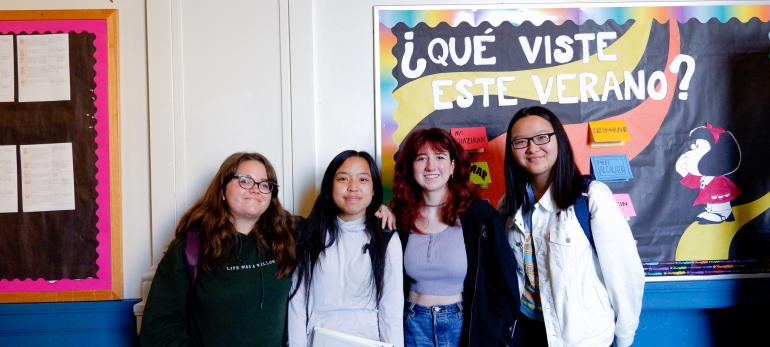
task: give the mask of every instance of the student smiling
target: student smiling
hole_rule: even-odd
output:
[[[349,150],[338,154],[329,164],[322,181],[321,190],[310,215],[300,228],[297,247],[298,261],[293,292],[290,300],[288,317],[289,345],[299,347],[312,346],[312,330],[317,327],[329,328],[353,335],[403,346],[402,310],[403,302],[402,279],[402,251],[398,238],[388,239],[375,215],[382,202],[383,190],[379,174],[373,159],[368,153]]]
[[[548,109],[541,107],[532,107],[519,110],[510,121],[506,137],[505,167],[506,191],[500,205],[501,214],[506,220],[510,243],[519,264],[517,268],[521,296],[520,317],[512,344],[519,346],[609,346],[613,344],[622,347],[632,344],[639,320],[644,286],[644,274],[633,236],[608,187],[599,181],[593,181],[588,186],[574,162],[569,140],[559,119]],[[585,191],[594,245],[590,243],[579,221],[575,206]]]
[[[468,156],[459,144],[444,129],[414,129],[403,142],[396,160],[394,180],[394,197],[391,204],[399,226],[399,235],[404,245],[405,289],[408,301],[405,307],[405,346],[503,346],[513,331],[519,304],[514,268],[515,261],[506,241],[500,218],[492,206],[476,197],[474,188],[469,181],[470,163]]]
[[[176,236],[158,266],[147,301],[140,337],[142,346],[193,345],[253,346],[280,346],[283,340],[291,273],[295,262],[295,246],[293,234],[293,216],[283,209],[277,197],[278,189],[275,171],[269,161],[259,153],[234,153],[224,161],[205,192],[181,218],[176,229]],[[188,268],[187,246],[189,238],[195,238],[201,243],[196,253],[200,258],[195,271]]]

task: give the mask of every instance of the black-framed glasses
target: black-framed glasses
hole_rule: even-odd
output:
[[[276,183],[269,181],[260,181],[258,182],[249,176],[243,175],[237,175],[232,178],[237,179],[240,187],[246,190],[252,189],[256,186],[259,192],[266,194],[272,193],[275,189],[279,187]]]
[[[525,137],[513,139],[511,142],[512,147],[516,149],[523,149],[528,147],[530,140],[536,145],[542,145],[546,144],[550,142],[551,136],[555,135],[555,131],[550,133],[539,134],[532,137]]]

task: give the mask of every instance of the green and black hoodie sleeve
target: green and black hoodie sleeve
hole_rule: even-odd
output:
[[[192,345],[187,326],[187,312],[188,294],[190,287],[190,280],[184,255],[184,240],[176,239],[169,247],[158,266],[148,296],[141,327],[140,342],[142,346],[188,346]]]

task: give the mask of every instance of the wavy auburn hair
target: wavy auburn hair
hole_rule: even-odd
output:
[[[419,212],[420,207],[425,205],[422,194],[423,188],[415,181],[413,165],[420,149],[427,144],[437,151],[446,151],[455,165],[452,176],[448,179],[445,201],[439,212],[439,217],[442,223],[455,227],[458,216],[466,210],[476,195],[476,187],[469,181],[470,173],[470,163],[469,156],[457,141],[445,130],[438,128],[414,129],[404,140],[399,151],[396,155],[393,189],[394,195],[390,205],[397,218],[399,232],[408,232],[414,230],[419,233],[415,225]]]
[[[237,231],[230,220],[231,216],[229,206],[222,198],[225,194],[227,184],[233,179],[240,164],[249,161],[256,161],[264,164],[269,182],[277,183],[277,176],[271,163],[261,154],[254,152],[238,152],[226,158],[202,195],[183,215],[177,225],[175,234],[177,243],[189,230],[199,230],[201,243],[200,265],[206,271],[211,271],[217,263],[232,258],[237,251]],[[255,225],[252,231],[256,236],[258,249],[263,253],[274,257],[278,266],[278,278],[290,275],[295,265],[294,217],[282,207],[277,196],[278,192],[277,184],[272,193],[269,205]]]

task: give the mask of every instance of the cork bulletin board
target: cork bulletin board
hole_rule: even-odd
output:
[[[38,302],[118,299],[122,297],[122,280],[118,87],[118,10],[65,10],[61,11],[0,11],[0,137],[0,200],[0,302]]]

